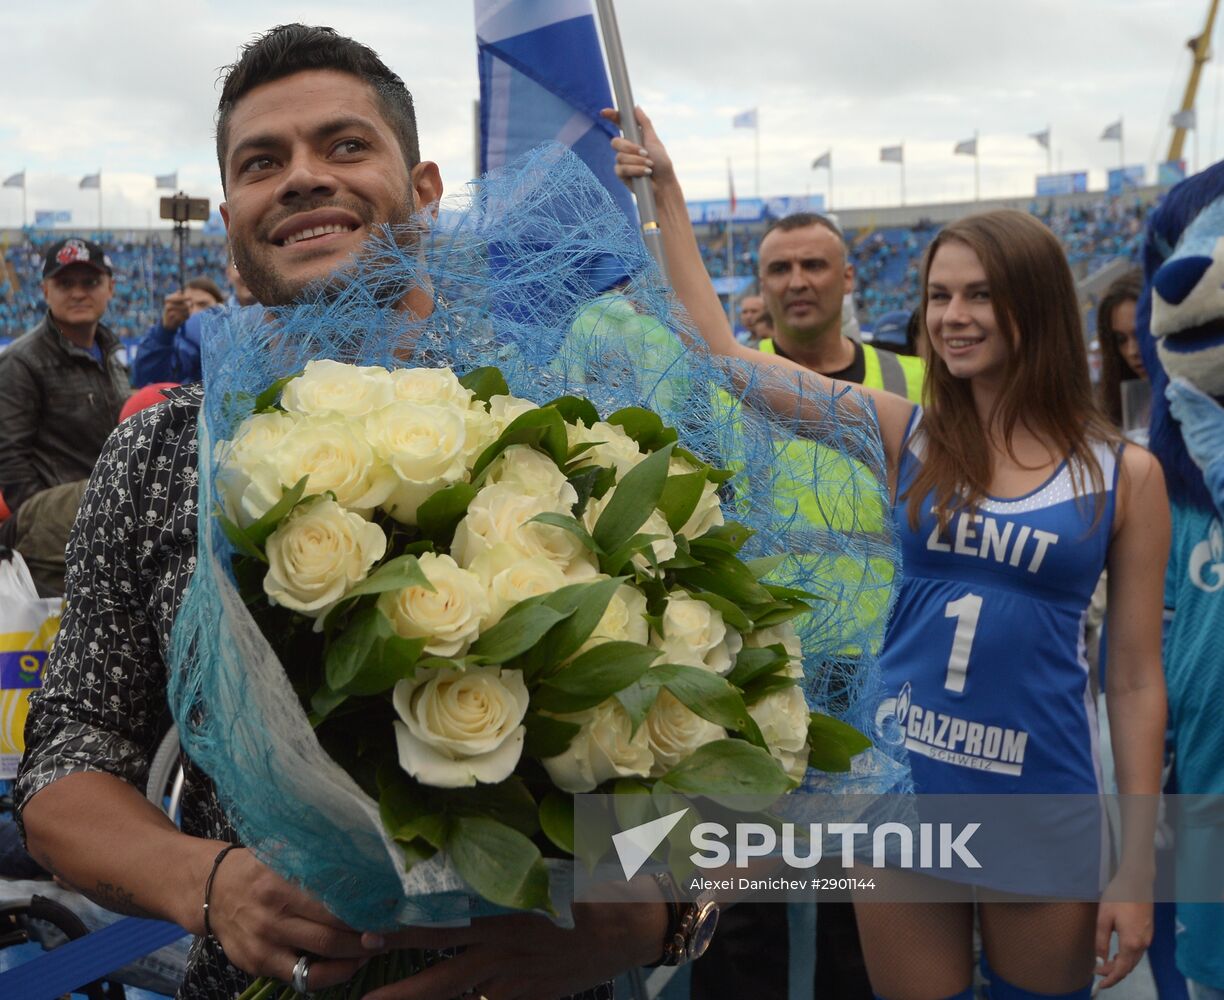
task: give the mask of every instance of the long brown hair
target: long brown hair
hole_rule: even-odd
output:
[[[932,261],[945,242],[958,241],[973,251],[985,270],[995,319],[1007,350],[1009,369],[1007,384],[984,425],[977,412],[969,380],[954,377],[936,352],[930,351],[923,389],[925,456],[915,479],[905,494],[909,524],[916,530],[924,499],[933,492],[942,527],[957,510],[975,508],[988,494],[992,468],[987,428],[1000,427],[1008,453],[1016,461],[1011,442],[1017,424],[1023,424],[1068,460],[1078,492],[1103,493],[1103,473],[1090,447],[1094,441],[1118,441],[1118,434],[1101,413],[1094,400],[1074,283],[1062,247],[1049,229],[1028,214],[1012,210],[999,210],[968,217],[946,226],[928,246],[922,265],[921,337],[927,341],[928,276]],[[1097,518],[1104,508],[1097,503]]]
[[[1112,325],[1113,313],[1116,307],[1128,301],[1138,302],[1142,289],[1142,271],[1136,268],[1119,277],[1109,286],[1100,302],[1097,313],[1097,334],[1101,359],[1101,376],[1098,388],[1101,405],[1108,417],[1118,426],[1122,425],[1121,382],[1140,377],[1132,371],[1120,354],[1116,337],[1116,332]]]

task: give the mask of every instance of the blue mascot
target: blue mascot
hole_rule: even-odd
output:
[[[1174,613],[1165,635],[1164,655],[1174,747],[1174,780],[1181,795],[1212,797],[1183,799],[1178,834],[1179,887],[1218,864],[1223,820],[1215,797],[1224,795],[1224,381],[1224,166],[1222,162],[1176,185],[1149,218],[1144,249],[1145,286],[1137,317],[1144,363],[1151,376],[1153,395],[1150,446],[1163,465],[1172,507],[1173,538],[1166,582],[1166,606]],[[1201,995],[1224,998],[1224,904],[1178,903],[1177,964],[1186,977],[1207,988]]]

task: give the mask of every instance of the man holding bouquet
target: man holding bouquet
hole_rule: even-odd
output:
[[[166,404],[121,427],[107,444],[89,485],[69,548],[67,599],[61,632],[45,671],[43,688],[31,701],[26,755],[15,794],[30,851],[43,866],[115,912],[171,920],[198,936],[180,998],[230,1000],[256,976],[271,976],[314,991],[347,981],[369,958],[391,947],[461,950],[457,956],[367,995],[372,1000],[447,1000],[463,994],[497,1000],[548,1000],[588,989],[587,996],[608,995],[605,982],[622,970],[659,960],[675,912],[663,904],[574,906],[575,930],[562,930],[543,917],[526,914],[478,920],[462,929],[421,928],[383,937],[349,928],[300,888],[279,877],[242,847],[209,778],[187,760],[181,832],[142,794],[151,756],[169,721],[166,691],[171,630],[196,563],[201,497],[197,497],[197,425],[202,389],[180,389]],[[411,97],[401,81],[369,49],[328,29],[290,25],[273,29],[248,46],[226,77],[217,115],[217,148],[226,201],[222,208],[237,269],[261,305],[292,304],[304,290],[348,266],[380,225],[402,225],[437,202],[443,190],[436,164],[420,159]],[[428,291],[413,287],[401,307],[422,317],[433,308]]]

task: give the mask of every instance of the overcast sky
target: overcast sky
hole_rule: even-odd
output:
[[[726,158],[732,158],[738,196],[754,194],[753,132],[730,127],[733,113],[760,108],[760,190],[764,195],[827,193],[829,172],[809,170],[813,158],[832,148],[836,208],[897,204],[900,168],[877,160],[880,146],[905,142],[907,202],[971,199],[974,160],[952,154],[953,145],[980,132],[982,197],[1031,194],[1034,174],[1046,170],[1045,152],[1027,135],[1050,126],[1055,170],[1089,170],[1092,187],[1104,187],[1104,170],[1119,164],[1119,145],[1097,138],[1106,126],[1123,116],[1126,161],[1154,168],[1170,143],[1169,114],[1179,106],[1191,63],[1186,41],[1202,29],[1209,0],[619,0],[617,9],[636,99],[653,115],[692,199],[726,197]],[[0,101],[0,178],[26,168],[28,209],[69,209],[77,226],[96,224],[97,195],[76,187],[81,176],[102,168],[105,224],[142,227],[158,216],[152,174],[179,171],[180,187],[217,205],[221,196],[211,138],[218,68],[232,61],[241,42],[271,25],[292,20],[328,24],[371,45],[406,80],[416,99],[424,155],[439,162],[447,187],[457,190],[473,173],[473,102],[478,94],[473,16],[470,0],[260,3],[232,0],[60,0],[54,5],[6,4],[3,28],[4,99]],[[1200,166],[1224,153],[1224,137],[1217,144],[1221,71],[1209,63],[1198,96]],[[21,191],[0,188],[0,225],[17,225],[21,215]]]

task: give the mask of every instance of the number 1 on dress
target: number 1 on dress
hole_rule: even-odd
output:
[[[949,658],[945,680],[945,688],[954,692],[960,693],[964,690],[970,654],[982,604],[982,597],[974,594],[967,594],[961,598],[947,603],[944,614],[946,618],[958,618]]]

